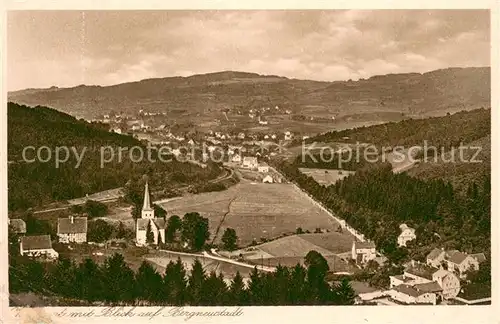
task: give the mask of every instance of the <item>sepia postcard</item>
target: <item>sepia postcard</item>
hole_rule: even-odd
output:
[[[313,2],[276,3],[194,2],[182,4],[147,2],[102,3],[102,7],[45,1],[48,7],[26,1],[11,1],[5,6],[3,51],[2,178],[5,190],[1,196],[5,217],[2,221],[2,323],[268,323],[273,321],[355,323],[498,323],[498,217],[494,217],[495,180],[492,176],[495,114],[499,101],[492,89],[498,89],[498,4],[492,1],[456,4],[433,0],[418,8],[390,2],[341,4]]]

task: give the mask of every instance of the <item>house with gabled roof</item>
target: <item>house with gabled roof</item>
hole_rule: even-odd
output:
[[[446,252],[445,259],[447,263],[447,269],[450,271],[454,271],[458,272],[461,278],[465,277],[465,273],[469,270],[479,270],[479,263],[477,259],[465,253],[459,251],[453,250],[455,251],[450,251]]]
[[[460,290],[460,281],[458,277],[453,273],[444,269],[440,269],[433,273],[432,278],[434,282],[437,282],[442,289],[442,297],[445,299],[454,298],[459,294]]]
[[[59,255],[52,247],[52,244],[50,235],[36,235],[32,236],[23,236],[20,240],[20,245],[19,243],[20,250],[20,254],[24,256],[37,257],[43,257],[49,259],[57,259]]]
[[[389,293],[392,299],[405,304],[430,304],[435,305],[437,300],[435,292],[429,291],[424,286],[424,289],[418,289],[414,286],[406,285],[407,284],[402,284],[392,288]]]
[[[60,243],[69,243],[71,242],[76,243],[83,243],[87,241],[87,230],[88,228],[87,217],[75,217],[71,215],[67,218],[59,218],[57,228],[57,235]]]
[[[351,258],[358,264],[364,264],[371,260],[374,260],[376,257],[376,247],[374,243],[370,241],[366,242],[353,241],[351,253]]]
[[[444,259],[445,255],[445,253],[444,249],[435,248],[427,255],[426,260],[427,265],[437,268],[439,268]]]

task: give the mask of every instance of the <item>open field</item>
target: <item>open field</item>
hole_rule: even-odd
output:
[[[243,181],[224,191],[187,196],[161,204],[167,211],[168,215],[177,215],[182,216],[188,212],[198,212],[209,219],[210,231],[213,237],[220,223],[219,233],[215,241],[218,242],[225,228],[230,227],[235,229],[239,239],[238,246],[246,246],[254,240],[258,241],[262,238],[276,238],[284,234],[293,234],[299,226],[304,230],[313,231],[318,228],[334,230],[340,225],[324,211],[312,203],[297,188],[290,184],[266,184]]]
[[[327,169],[299,168],[300,172],[308,176],[310,176],[317,182],[321,185],[329,185],[334,184],[338,181],[343,179],[348,176],[355,173],[354,171],[341,170],[333,169]]]
[[[275,266],[279,264],[292,267],[298,263],[303,265],[305,256],[312,250],[316,251],[323,255],[328,262],[331,271],[337,272],[346,271],[353,272],[355,269],[345,261],[345,254],[350,253],[353,237],[349,234],[333,232],[328,233],[306,234],[294,235],[285,237],[255,246],[235,251],[232,253],[233,257],[239,255],[248,262],[254,264],[262,264],[265,266]]]

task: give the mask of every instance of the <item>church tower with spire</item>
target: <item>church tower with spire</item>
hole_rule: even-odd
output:
[[[141,212],[141,218],[146,219],[154,219],[155,217],[154,213],[154,209],[151,207],[149,191],[148,185],[147,181],[145,185],[144,199],[143,206]]]

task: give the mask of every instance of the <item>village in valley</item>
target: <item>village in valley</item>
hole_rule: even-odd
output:
[[[487,258],[480,250],[472,254],[438,246],[430,250],[423,261],[407,259],[401,264],[392,264],[371,239],[367,238],[293,181],[282,174],[273,160],[275,156],[289,158],[290,150],[282,151],[283,147],[294,143],[294,134],[288,131],[279,136],[283,141],[275,151],[266,149],[278,138],[274,135],[259,142],[247,142],[242,131],[237,137],[216,132],[208,134],[203,143],[206,150],[199,161],[190,160],[186,163],[204,164],[213,147],[226,157],[223,164],[232,179],[238,179],[221,190],[194,194],[188,192],[180,196],[153,200],[147,178],[142,178],[141,205],[130,206],[125,197],[130,193],[127,188],[120,188],[73,199],[55,208],[41,209],[35,211],[42,219],[56,222],[56,240],[49,234],[31,235],[23,219],[9,219],[9,228],[18,240],[18,254],[56,263],[60,256],[81,260],[88,258],[101,262],[114,253],[122,254],[126,263],[136,268],[145,260],[160,272],[164,272],[169,263],[180,260],[188,270],[199,259],[207,272],[212,271],[223,275],[230,288],[232,275],[242,275],[244,284],[249,284],[252,269],[263,273],[276,271],[276,267],[303,264],[309,252],[318,252],[327,263],[329,278],[333,282],[350,276],[355,304],[395,305],[400,304],[468,304],[472,302],[459,296],[469,273],[477,273]],[[346,170],[300,168],[303,175],[310,175],[324,186],[333,184],[356,172]],[[396,245],[403,250],[408,244],[415,246],[419,239],[414,228],[401,222]],[[388,266],[399,269],[400,273],[384,274],[386,286],[374,286],[362,279],[369,273]],[[205,226],[204,230],[190,234],[201,235],[201,244],[193,245],[197,239],[185,236],[183,225],[192,216],[193,227]],[[177,141],[195,147],[194,140],[183,137]],[[335,143],[341,150],[352,145],[348,143]],[[487,297],[476,299],[473,303],[490,302]],[[181,153],[172,151],[177,158]]]
[[[137,66],[125,59],[126,73],[100,72],[84,84],[30,84],[31,76],[8,93],[8,208],[9,300],[11,306],[251,306],[306,305],[491,305],[491,139],[490,66],[464,67],[471,62],[487,62],[483,59],[459,61],[433,58],[427,65],[426,56],[403,52],[392,59],[375,53],[397,49],[396,34],[372,51],[340,44],[329,51],[345,47],[356,52],[350,63],[329,62],[328,50],[318,49],[319,61],[307,63],[284,57],[265,63],[253,49],[246,63],[233,66],[227,57],[212,66],[208,57],[198,57],[198,47],[179,52],[193,60],[167,70],[171,57],[154,52],[159,48],[166,52],[165,41],[172,34],[158,42],[151,54],[137,58]],[[363,17],[341,10],[330,18],[311,16],[321,29],[338,31],[323,43],[329,43],[342,33],[365,28]],[[85,58],[86,65],[105,66],[129,46],[115,44],[112,58]],[[266,21],[299,21],[294,12],[272,13]],[[137,12],[138,30],[158,18]],[[135,35],[138,45],[149,32],[141,31],[136,35],[123,25],[118,34]],[[271,69],[267,74],[236,71],[238,66]],[[389,19],[428,19],[410,12]],[[470,20],[480,27],[487,17],[470,13]],[[208,19],[200,13],[186,16],[181,11],[179,19]],[[427,37],[429,42],[440,39],[436,46],[450,46],[446,38]],[[213,11],[206,14],[215,25],[222,13]],[[307,41],[298,53],[317,52]],[[171,17],[164,12],[157,25],[170,24]],[[85,13],[104,16],[89,21],[108,22],[106,13]],[[106,28],[99,28],[89,39],[106,35]],[[374,29],[384,17],[368,20]],[[356,20],[350,28],[344,28],[346,18]],[[274,46],[276,38],[269,38],[264,46]],[[448,20],[465,21],[452,13]],[[350,37],[341,36],[342,42],[350,42]],[[60,20],[51,18],[51,24],[58,25]],[[95,43],[107,44],[113,37]],[[38,23],[31,17],[25,24]],[[358,43],[370,43],[378,36]],[[271,53],[284,53],[283,47]],[[460,160],[453,160],[460,149]],[[383,66],[372,71],[368,66]],[[131,71],[143,71],[136,77]],[[409,58],[419,58],[416,65]]]

